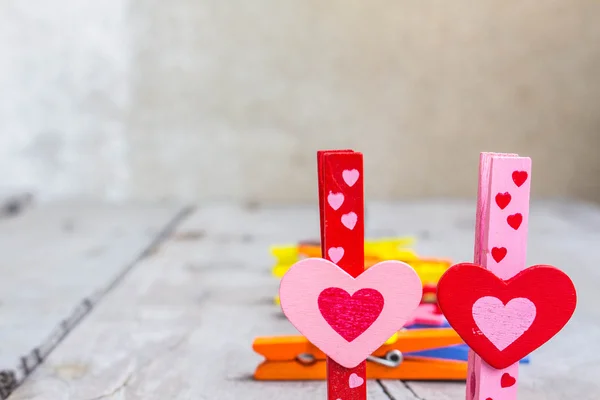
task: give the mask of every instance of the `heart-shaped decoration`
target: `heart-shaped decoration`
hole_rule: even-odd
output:
[[[328,195],[327,199],[328,203],[334,210],[338,210],[342,205],[345,199],[345,197],[343,193],[336,193],[330,192]]]
[[[355,373],[352,373],[349,378],[349,388],[352,389],[362,386],[363,382],[364,384],[364,379],[360,377]]]
[[[536,307],[531,301],[525,298],[514,298],[505,304],[498,298],[489,296],[485,296],[477,300],[472,307],[472,312],[475,323],[481,331],[492,343],[497,348],[502,351],[527,331],[535,319],[536,313]]]
[[[342,259],[345,253],[345,251],[343,247],[332,247],[328,249],[328,254],[329,258],[332,262],[337,263]]]
[[[496,204],[498,205],[500,209],[503,209],[507,207],[510,202],[512,198],[512,196],[507,192],[503,193],[498,193],[495,197]]]
[[[382,295],[376,289],[360,289],[352,295],[342,289],[335,287],[331,287],[322,291],[318,299],[319,310],[329,325],[341,336],[349,342],[353,341],[371,326],[379,316],[384,306],[384,300]],[[347,320],[348,315],[354,315],[354,324],[348,324]]]
[[[523,220],[523,217],[521,213],[515,213],[517,214],[509,215],[507,218],[507,222],[513,229],[517,230],[520,226]]]
[[[360,175],[359,171],[355,169],[351,169],[353,170],[345,170],[342,172],[342,176],[345,183],[350,187],[352,187],[357,181]]]
[[[456,265],[447,270],[439,281],[437,294],[439,305],[448,321],[465,343],[492,367],[499,369],[505,368],[517,362],[544,344],[560,331],[572,316],[576,306],[576,290],[570,278],[556,267],[541,265],[533,266],[522,271],[510,279],[505,281],[497,277],[493,273],[478,265],[465,263]]]
[[[525,171],[514,171],[512,174],[512,178],[514,183],[519,187],[523,185],[523,184],[527,179],[529,174]]]
[[[351,230],[353,230],[356,225],[358,218],[356,213],[352,212],[348,213],[341,216],[341,221],[343,225],[347,228]]]
[[[419,305],[422,295],[422,284],[416,272],[407,264],[397,261],[387,261],[381,262],[364,271],[360,276],[354,278],[332,262],[319,258],[309,258],[300,261],[292,266],[281,280],[279,293],[282,310],[293,325],[313,344],[338,363],[347,368],[353,368],[363,361],[403,326]]]
[[[501,378],[501,387],[504,388],[513,386],[516,382],[516,380],[514,377],[507,373],[504,373]]]
[[[493,247],[491,251],[492,256],[494,260],[498,263],[504,259],[507,253],[507,249],[504,247]]]

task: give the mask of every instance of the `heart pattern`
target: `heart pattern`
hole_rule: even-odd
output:
[[[344,203],[345,197],[343,193],[336,193],[330,192],[328,195],[327,199],[328,203],[334,210],[338,210],[342,205]]]
[[[484,296],[475,301],[472,308],[472,313],[475,323],[480,330],[492,343],[498,350],[502,351],[520,337],[531,326],[536,315],[536,307],[531,301],[525,298],[513,298],[505,305],[498,298],[490,296]]]
[[[552,338],[569,321],[576,307],[576,292],[573,283],[566,274],[552,266],[538,265],[527,268],[508,280],[502,280],[488,270],[478,265],[465,263],[452,266],[443,274],[438,283],[438,303],[448,321],[465,343],[490,365],[497,369],[503,369],[517,362]]]
[[[364,194],[362,178],[363,164],[362,154],[349,150],[341,151],[318,151],[319,196],[321,235],[320,243],[326,256],[350,277],[356,277],[364,273],[364,257],[363,253],[364,231]],[[329,286],[316,288],[314,279],[305,275],[305,282],[295,284],[311,286],[302,290],[311,293],[312,304],[301,304],[303,299],[298,299],[300,308],[306,307],[317,321],[315,326],[308,327],[318,336],[320,332],[333,337],[327,343],[343,342],[352,347],[364,340],[386,315],[385,307],[386,294],[374,287],[352,288],[337,284],[332,279]],[[343,366],[331,356],[328,359],[328,398],[337,399],[361,398],[365,396],[366,385],[357,385],[355,378],[366,379],[366,363],[360,359],[355,367]],[[352,312],[358,306],[371,307],[373,299],[360,289],[374,289],[385,300],[379,316],[370,314],[374,321],[361,318],[361,324],[348,328],[347,323],[342,316]],[[292,323],[304,331],[301,321],[289,316]],[[334,313],[339,308],[345,309],[344,313]],[[280,293],[285,291],[283,279]],[[315,344],[319,343],[317,339],[310,341]],[[358,386],[352,389],[349,385]],[[348,378],[353,374],[352,381]]]
[[[517,380],[512,376],[508,373],[504,373],[500,379],[500,387],[505,388],[510,387],[516,383],[517,383]]]
[[[363,385],[364,381],[364,379],[360,377],[355,373],[352,373],[349,378],[349,388],[353,389],[359,387]]]
[[[512,196],[507,192],[503,193],[498,193],[495,198],[496,203],[499,207],[499,208],[503,210],[504,209],[508,206],[512,198]]]
[[[514,183],[519,187],[521,187],[528,177],[528,173],[525,171],[514,171],[512,174],[512,178]]]
[[[329,258],[332,262],[337,263],[342,259],[345,253],[345,251],[343,247],[333,247],[328,249],[328,254]]]
[[[348,213],[341,216],[341,221],[343,225],[347,228],[351,230],[353,230],[357,222],[358,217],[356,213],[352,212]]]
[[[401,329],[414,312],[419,304],[422,296],[422,283],[416,272],[407,264],[397,261],[383,261],[371,267],[355,278],[330,261],[319,258],[309,258],[300,261],[292,266],[281,280],[279,293],[282,310],[293,325],[313,344],[339,364],[347,368],[353,368],[363,361],[396,332]]]
[[[505,257],[507,253],[507,249],[503,247],[497,248],[499,247],[496,247],[492,248],[491,253],[493,258],[496,262],[497,263],[501,262]]]
[[[501,387],[504,388],[510,387],[514,385],[516,383],[516,379],[508,373],[504,373],[501,378]]]
[[[511,227],[516,230],[519,229],[520,226],[523,220],[523,217],[521,213],[515,213],[517,214],[510,215],[507,217],[507,221],[510,227]]]
[[[354,184],[358,181],[360,174],[358,170],[354,169],[350,170],[345,170],[342,172],[342,176],[345,183],[350,187],[354,186]]]
[[[371,326],[380,315],[384,305],[384,298],[377,290],[367,288],[359,290],[352,295],[342,289],[335,287],[331,287],[322,291],[318,298],[318,304],[320,312],[329,325],[341,336],[347,341],[351,342],[359,336]],[[348,320],[353,320],[353,324],[348,324]]]
[[[527,225],[529,206],[529,187],[526,183],[530,176],[531,160],[526,158],[489,155],[483,155],[480,173],[480,188],[485,189],[486,185],[491,198],[478,197],[478,210],[483,210],[485,214],[480,215],[476,247],[476,260],[487,266],[491,275],[495,275],[502,283],[512,282],[511,288],[518,286],[518,282],[510,280],[519,275],[525,260]],[[531,340],[535,347],[548,338],[539,334],[539,327],[550,322],[540,322],[536,319],[547,314],[547,309],[538,310],[536,296],[531,299],[524,289],[520,295],[503,293],[504,298],[494,291],[482,292],[472,296],[469,291],[466,295],[468,303],[460,313],[465,316],[462,323],[471,327],[471,332],[464,331],[461,335],[473,335],[478,337],[469,340],[473,343],[479,341],[479,347],[474,351],[489,364],[496,362],[510,364],[506,359],[492,360],[499,357],[511,358],[520,351],[526,353],[530,350],[524,343]],[[504,372],[508,377],[517,367],[510,366],[493,371],[488,367],[480,368],[477,360],[469,369],[471,372],[468,384],[470,389],[468,399],[484,399],[489,400],[516,397],[516,386],[509,389],[501,387],[500,377]],[[477,287],[477,283],[472,282],[467,291]],[[544,333],[551,335],[555,334],[551,330]],[[439,293],[444,291],[443,287],[438,287]],[[463,296],[463,292],[459,291],[455,295]],[[491,367],[500,368],[500,364]],[[452,321],[453,327],[458,322]]]

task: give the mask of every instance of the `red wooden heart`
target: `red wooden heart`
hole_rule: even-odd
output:
[[[527,180],[528,174],[526,171],[514,171],[512,174],[512,178],[515,184],[519,187]]]
[[[450,324],[469,347],[491,366],[498,369],[505,368],[515,363],[545,343],[561,330],[571,317],[576,307],[576,290],[570,278],[561,271],[552,266],[538,265],[525,269],[510,279],[505,281],[497,277],[491,272],[480,266],[473,264],[465,263],[455,265],[446,271],[439,281],[437,296],[439,305]],[[493,323],[495,318],[500,322],[491,336],[489,327],[485,329],[477,325],[476,320],[481,321],[481,314],[477,315],[475,303],[490,298],[496,300],[501,305],[494,310],[502,312],[509,309],[510,301],[521,300],[535,306],[534,317],[524,324],[519,314],[508,319],[504,316],[498,318],[489,312],[484,318]],[[515,329],[519,330],[519,323],[522,329],[507,342],[506,335],[512,334]],[[498,347],[498,342],[504,340],[504,345]]]
[[[510,193],[506,192],[504,193],[499,193],[495,196],[495,200],[498,206],[502,209],[506,208],[510,202],[512,197],[511,197]]]
[[[330,326],[348,342],[353,341],[370,327],[380,315],[384,305],[384,299],[380,292],[374,289],[363,289],[359,290],[352,295],[340,288],[330,287],[322,291],[318,298],[318,303],[319,309],[324,318]]]

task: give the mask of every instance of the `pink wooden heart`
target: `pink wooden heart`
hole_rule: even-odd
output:
[[[292,324],[311,342],[327,355],[346,368],[353,368],[363,361],[396,332],[401,329],[419,305],[422,294],[422,284],[416,272],[407,264],[397,261],[384,261],[369,268],[358,277],[354,278],[332,262],[319,258],[310,258],[298,262],[291,267],[281,280],[279,293],[282,310]]]

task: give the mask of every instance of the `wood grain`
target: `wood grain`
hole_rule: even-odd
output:
[[[313,206],[251,208],[224,204],[216,204],[199,208],[160,249],[142,260],[12,396],[10,400],[116,400],[213,399],[226,400],[278,398],[291,400],[326,397],[326,382],[255,382],[250,377],[261,358],[251,351],[252,338],[258,336],[298,333],[271,303],[279,283],[269,273],[272,262],[267,247],[274,243],[287,243],[315,236],[319,229],[318,208]],[[519,400],[596,400],[600,389],[600,346],[595,339],[600,336],[597,282],[600,278],[599,256],[590,250],[600,241],[600,208],[589,204],[562,202],[533,202],[531,208],[528,264],[547,263],[559,266],[572,278],[578,289],[579,304],[574,317],[561,333],[532,355],[531,364],[520,368]],[[368,236],[415,234],[419,237],[417,251],[434,256],[450,257],[457,261],[471,259],[474,219],[472,201],[427,200],[417,202],[393,203],[370,202],[367,211],[366,232]],[[448,383],[383,381],[381,385],[370,380],[367,385],[369,400],[454,400],[464,397],[465,383]]]
[[[46,204],[0,222],[0,246],[2,278],[0,284],[0,368],[15,372],[15,377],[18,381],[43,359],[52,348],[94,304],[104,288],[147,248],[178,211],[178,207],[166,206],[116,206],[85,204],[65,204]]]

